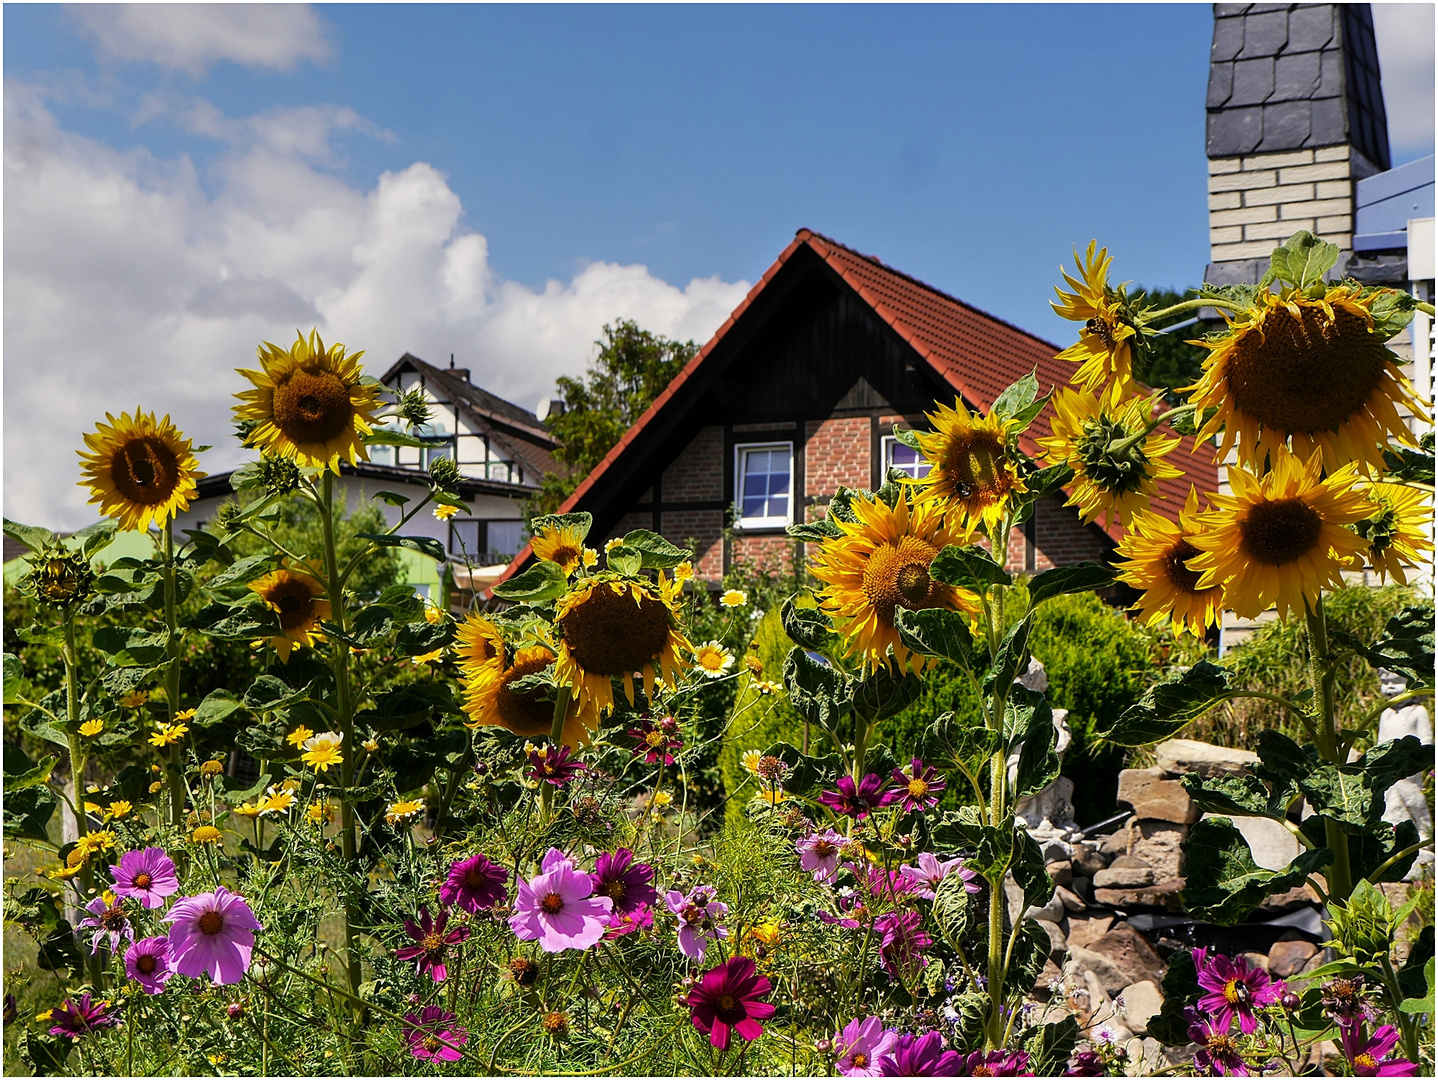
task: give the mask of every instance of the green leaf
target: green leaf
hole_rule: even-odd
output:
[[[1433,926],[1425,928],[1399,975],[1400,987],[1406,996],[1398,1007],[1406,1015],[1435,1013],[1435,963],[1433,941]]]
[[[1180,895],[1184,910],[1194,917],[1223,926],[1237,925],[1258,908],[1267,896],[1286,891],[1303,883],[1307,876],[1332,862],[1334,854],[1327,848],[1302,852],[1285,870],[1273,871],[1258,866],[1244,837],[1228,818],[1216,817],[1202,820],[1193,825],[1182,847],[1185,857],[1186,884]]]
[[[1029,594],[1030,608],[1037,607],[1040,602],[1058,595],[1093,591],[1111,585],[1116,578],[1116,571],[1112,568],[1096,562],[1083,562],[1069,566],[1058,567],[1037,575],[1029,582]]]
[[[1395,481],[1408,481],[1432,486],[1435,481],[1435,461],[1433,440],[1430,432],[1421,439],[1422,449],[1416,450],[1393,443],[1383,451],[1386,478]]]
[[[1123,746],[1142,746],[1174,736],[1191,721],[1205,712],[1229,692],[1230,671],[1205,660],[1181,672],[1178,676],[1153,685],[1107,729],[1099,733],[1106,741]]]
[[[436,624],[430,624],[425,621],[416,621],[401,625],[395,637],[395,650],[398,654],[406,656],[419,656],[447,646],[453,641],[456,628],[454,622],[446,621]]]
[[[1004,390],[994,401],[989,415],[1012,417],[1030,405],[1037,399],[1039,385],[1034,373],[1030,373],[1023,376]]]
[[[49,842],[48,825],[59,804],[59,799],[48,786],[38,785],[14,792],[9,791],[8,776],[3,804],[3,827],[5,836]],[[14,751],[7,750],[7,756]]]
[[[1401,739],[1393,740],[1377,745],[1366,752],[1359,761],[1360,766],[1371,779],[1371,783],[1375,790],[1385,791],[1398,781],[1433,767],[1434,763],[1434,751],[1431,745],[1424,746],[1415,736],[1406,736]]]
[[[954,1023],[953,1038],[955,1045],[969,1052],[984,1049],[984,1027],[991,1005],[988,995],[978,991],[967,991],[950,998],[948,1004],[954,1011],[957,1018]]]
[[[1063,1075],[1078,1039],[1080,1032],[1076,1018],[1069,1014],[1060,1022],[1045,1024],[1035,1029],[1024,1043],[1024,1048],[1030,1057],[1030,1068],[1035,1076],[1058,1076]]]
[[[1268,790],[1260,780],[1253,776],[1224,775],[1207,778],[1195,773],[1187,773],[1178,778],[1198,809],[1205,812],[1227,815],[1254,816],[1269,816]]]
[[[37,552],[57,543],[55,534],[46,529],[15,522],[7,518],[3,522],[3,532],[32,550]]]
[[[780,759],[787,767],[782,780],[782,788],[791,794],[813,797],[826,785],[835,781],[841,768],[841,760],[838,754],[831,754],[819,759],[804,753],[787,742],[778,742],[766,748],[764,755]]]
[[[4,705],[18,704],[22,693],[23,673],[23,666],[17,655],[9,653],[3,653],[3,701]]]
[[[1009,978],[1016,989],[1021,989],[1025,996],[1033,989],[1042,973],[1050,955],[1052,944],[1047,932],[1036,919],[1027,919],[1020,924],[1018,936],[1013,949],[1013,959],[1009,969]]]
[[[374,430],[363,436],[363,442],[367,445],[389,445],[407,447],[427,447],[444,445],[450,441],[451,436],[417,436],[382,428]]]
[[[626,577],[637,577],[643,565],[643,556],[639,551],[630,549],[622,543],[607,549],[605,558],[607,568]]]
[[[73,930],[68,920],[62,918],[57,923],[53,931],[39,943],[39,950],[34,966],[45,971],[65,972],[76,978],[84,972],[84,962]]]
[[[47,784],[58,758],[53,755],[19,773],[5,772],[3,788],[7,796],[31,787]],[[15,758],[27,765],[29,760],[17,749],[6,750],[6,767],[11,764],[11,758]]]
[[[397,547],[417,551],[440,563],[447,561],[447,554],[442,543],[433,537],[417,536],[396,536],[387,534],[359,533],[358,536],[370,540],[380,547]]]
[[[1037,470],[1025,477],[1026,491],[1018,497],[1026,503],[1032,503],[1045,496],[1059,490],[1073,479],[1074,475],[1072,468],[1064,463]]]
[[[262,674],[255,679],[245,692],[242,705],[252,711],[258,713],[283,709],[305,698],[308,692],[307,688],[294,689],[278,678],[272,675]]]
[[[1375,791],[1370,777],[1357,766],[1338,766],[1326,764],[1317,768],[1308,776],[1298,781],[1299,788],[1315,813],[1339,825],[1347,833],[1365,832],[1375,826],[1382,816],[1384,805],[1382,791]]]
[[[66,546],[77,547],[88,560],[112,541],[118,530],[118,522],[111,520],[98,522],[79,530],[66,538]]]
[[[430,719],[437,713],[444,715],[457,715],[461,712],[447,683],[425,682],[406,685],[377,695],[375,699],[376,707],[357,713],[356,722],[367,725],[380,732],[408,729]]]
[[[1029,658],[1028,641],[1035,614],[1031,611],[1010,629],[1002,640],[982,681],[982,691],[1000,698],[1005,696],[1020,672],[1027,670]]]
[[[1055,891],[1055,884],[1047,872],[1042,852],[1036,840],[1024,830],[1016,830],[1011,869],[1015,882],[1023,891],[1026,905],[1034,907],[1044,907],[1052,898]]]
[[[256,598],[256,602],[240,605],[210,604],[185,621],[185,625],[199,630],[208,636],[223,640],[238,640],[251,641],[257,638],[279,635],[280,631],[278,613]]]
[[[973,669],[975,645],[965,617],[962,613],[941,608],[933,608],[914,611],[901,608],[895,610],[895,625],[899,632],[902,643],[909,649],[931,656],[940,656],[958,663],[969,669]]]
[[[1058,777],[1061,763],[1054,748],[1055,736],[1052,709],[1044,694],[1017,684],[1011,688],[1006,727],[1012,722],[1014,733],[1020,735],[1022,745],[1020,750],[1013,795],[1017,799],[1041,790]]]
[[[954,811],[945,812],[935,824],[932,833],[934,843],[939,849],[972,851],[978,847],[987,826],[977,806],[969,805]]]
[[[1271,268],[1278,278],[1301,289],[1306,289],[1312,285],[1323,283],[1325,273],[1334,266],[1340,254],[1340,249],[1337,245],[1325,242],[1305,230],[1300,230],[1294,234],[1282,245],[1275,249],[1272,255]]]
[[[964,547],[949,544],[939,552],[929,567],[929,573],[932,579],[948,585],[982,592],[992,584],[1011,584],[1013,578],[983,549],[975,545]]]
[[[1432,605],[1408,606],[1388,620],[1382,637],[1370,647],[1365,646],[1345,631],[1333,627],[1332,636],[1367,660],[1375,668],[1385,668],[1404,674],[1412,688],[1434,687],[1435,654],[1434,627],[1434,610]]]
[[[960,942],[970,929],[972,917],[972,905],[963,880],[959,874],[953,873],[944,878],[935,890],[932,909],[934,918],[953,944]]]
[[[781,621],[786,634],[797,644],[806,649],[823,650],[833,643],[835,638],[830,617],[816,606],[799,607],[796,603],[796,598],[801,596],[812,601],[812,596],[805,591],[787,597],[781,606]]]
[[[192,721],[197,728],[206,728],[224,721],[237,711],[244,707],[242,702],[228,689],[220,688],[210,692],[196,709],[196,714]]]
[[[925,730],[924,743],[928,750],[924,756],[944,759],[961,766],[976,777],[983,775],[982,769],[1003,746],[1002,734],[977,723],[962,723],[956,720],[954,712],[943,713]]]
[[[1386,342],[1403,330],[1413,319],[1417,303],[1415,298],[1400,290],[1389,288],[1376,288],[1363,291],[1366,298],[1370,298],[1374,332],[1381,340]]]
[[[1405,819],[1396,826],[1382,820],[1368,830],[1347,836],[1351,875],[1353,880],[1373,877],[1378,868],[1399,852],[1417,843],[1419,839],[1417,829],[1412,821]],[[1323,846],[1326,842],[1326,828],[1322,817],[1315,815],[1300,823],[1299,829],[1314,846]],[[1381,883],[1401,881],[1417,859],[1417,851],[1390,865],[1376,880]]]
[[[92,641],[94,647],[108,656],[111,664],[118,666],[153,666],[167,658],[168,629],[148,632],[140,627],[100,627],[93,632]]]
[[[232,585],[247,585],[265,575],[278,564],[278,556],[268,553],[247,557],[236,561],[224,571],[210,580],[209,585],[211,589],[222,589]]]
[[[592,514],[584,511],[558,515],[544,515],[534,518],[530,525],[531,534],[537,534],[543,530],[549,529],[577,531],[577,540],[581,543],[586,539],[592,527]]]
[[[875,667],[869,676],[853,684],[852,710],[862,719],[871,724],[877,723],[897,715],[916,701],[922,691],[922,681],[911,672],[897,672],[887,663]]]
[[[1011,814],[1003,820],[999,826],[981,825],[978,829],[977,841],[973,846],[974,855],[966,861],[965,865],[986,879],[993,888],[1001,888],[1004,876],[1014,861],[1016,840],[1022,835],[1014,826],[1014,820]]]
[[[630,531],[624,538],[624,546],[641,554],[643,569],[670,569],[685,561],[693,558],[694,552],[688,549],[678,547],[659,534],[649,530],[638,529]]]
[[[538,604],[556,599],[564,594],[568,585],[568,577],[557,564],[544,560],[537,560],[528,569],[505,582],[494,587],[493,594],[497,597],[517,603]]]
[[[1186,1009],[1194,1006],[1204,993],[1197,981],[1197,974],[1190,948],[1179,948],[1169,959],[1168,970],[1162,982],[1163,1002],[1160,1013],[1148,1021],[1148,1034],[1166,1045],[1184,1045],[1189,1041],[1188,1032],[1189,1023],[1184,1014]]]
[[[786,532],[791,538],[808,543],[822,543],[828,540],[842,536],[842,531],[834,523],[826,518],[821,518],[812,522],[793,524],[786,527]]]
[[[827,731],[833,731],[840,717],[851,709],[853,692],[850,681],[831,666],[816,659],[803,649],[796,647],[787,654],[784,666],[784,679],[793,705],[806,719]]]
[[[892,434],[895,440],[904,446],[922,453],[922,447],[919,440],[920,431],[913,429],[895,427]]]
[[[389,505],[402,507],[410,501],[410,497],[399,493],[387,490],[381,490],[374,493],[372,497]]]

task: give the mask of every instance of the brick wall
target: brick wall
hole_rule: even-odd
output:
[[[696,578],[718,581],[723,575],[724,564],[722,547],[723,511],[713,510],[665,511],[662,515],[662,536],[676,544],[683,544],[691,540],[695,542],[695,561]]]
[[[792,573],[795,549],[800,546],[786,536],[753,536],[735,535],[731,542],[731,567],[741,563],[746,563],[756,568],[784,574]]]
[[[661,500],[666,503],[711,501],[730,498],[724,490],[724,429],[719,426],[704,427],[663,473],[661,488]]]
[[[614,527],[605,540],[617,537],[621,538],[636,529],[653,529],[653,515],[651,511],[637,511],[626,514]],[[591,537],[588,542],[590,546],[597,546],[602,550],[603,544],[595,544],[595,538]]]
[[[1349,145],[1211,158],[1208,179],[1211,256],[1212,263],[1267,257],[1275,246],[1299,230],[1307,230],[1345,249],[1352,247],[1354,182],[1372,170],[1363,159],[1355,157]]]
[[[805,495],[827,501],[841,485],[868,489],[871,482],[871,457],[870,418],[864,416],[807,422],[807,442],[805,456]]]
[[[1040,501],[1036,515],[1036,546],[1038,550],[1037,566],[1039,570],[1086,561],[1104,561],[1112,546],[1098,526],[1083,525],[1076,509],[1063,506],[1063,497],[1051,494]]]

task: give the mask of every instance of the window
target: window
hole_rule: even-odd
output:
[[[791,443],[736,445],[736,503],[739,509],[739,526],[757,528],[786,526],[792,521],[792,492],[793,448]]]
[[[931,466],[929,462],[917,451],[902,443],[892,436],[886,436],[883,440],[883,457],[886,477],[888,469],[898,469],[914,479],[921,479],[927,476]]]
[[[492,565],[508,561],[519,551],[526,539],[522,520],[487,520],[454,518],[450,520],[449,551],[451,555],[464,559],[476,565]]]

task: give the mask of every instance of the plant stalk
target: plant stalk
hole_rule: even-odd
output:
[[[74,613],[70,612],[64,616],[65,641],[62,650],[62,659],[66,670],[67,736],[73,791],[72,811],[75,823],[77,842],[88,836],[88,819],[85,807],[85,784],[84,779],[87,757],[83,749],[78,731],[81,705],[78,678],[78,657],[75,640]],[[98,992],[104,990],[104,969],[98,953],[85,957],[91,982]],[[87,897],[93,890],[94,872],[88,857],[80,868],[81,893]]]
[[[179,708],[180,678],[177,586],[174,563],[173,521],[167,518],[164,531],[163,570],[165,614],[167,632],[166,649],[169,660],[165,681],[168,724],[174,726]],[[167,784],[170,794],[171,824],[178,829],[184,826],[184,805],[185,787],[180,769],[178,744],[172,744],[167,751]]]
[[[1317,735],[1317,744],[1320,755],[1326,762],[1343,765],[1336,726],[1336,706],[1334,690],[1336,671],[1328,640],[1325,613],[1321,594],[1312,607],[1306,607],[1306,615],[1310,657],[1310,680],[1319,709]],[[1335,859],[1326,874],[1330,900],[1345,904],[1353,889],[1348,838],[1335,822],[1325,820],[1325,840]]]

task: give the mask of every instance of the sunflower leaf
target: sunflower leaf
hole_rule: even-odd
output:
[[[118,522],[111,520],[98,522],[79,530],[66,538],[66,545],[72,547],[78,546],[86,558],[90,558],[110,543],[118,530]]]
[[[1403,330],[1413,319],[1417,303],[1415,298],[1400,290],[1388,288],[1365,290],[1365,297],[1372,296],[1371,312],[1373,317],[1374,331],[1382,341],[1387,341]]]
[[[1395,481],[1410,481],[1430,485],[1435,483],[1435,459],[1431,436],[1425,436],[1426,449],[1414,450],[1407,447],[1392,445],[1384,449],[1383,454],[1385,466],[1386,478]]]
[[[649,530],[637,529],[626,534],[623,541],[626,548],[638,552],[642,557],[642,569],[670,569],[693,557],[694,551],[677,546],[659,534]]]
[[[23,671],[23,666],[18,656],[7,652],[3,654],[3,703],[7,705],[19,703],[22,689]]]
[[[1152,685],[1136,704],[1124,711],[1108,729],[1100,732],[1103,739],[1120,746],[1141,746],[1174,736],[1190,722],[1228,694],[1231,673],[1227,669],[1204,660],[1183,671],[1177,677]]]
[[[440,563],[447,561],[447,554],[443,545],[435,538],[423,536],[398,536],[386,534],[358,533],[359,537],[370,540],[381,547],[399,547],[419,552]]]
[[[947,585],[981,591],[994,584],[1011,584],[1013,578],[982,547],[949,545],[941,550],[930,565],[929,574],[935,580]]]
[[[118,666],[150,666],[166,659],[169,630],[147,631],[141,628],[121,627],[102,627],[95,630],[91,638],[94,647],[108,656],[111,664]]]
[[[1381,790],[1375,791],[1372,780],[1360,767],[1325,764],[1298,781],[1298,786],[1315,814],[1335,823],[1344,831],[1350,833],[1365,832],[1377,824],[1381,817],[1384,805]]]
[[[957,873],[951,873],[944,878],[935,890],[932,909],[934,917],[951,943],[959,943],[970,928],[972,905],[962,877]]]
[[[220,688],[210,692],[196,709],[196,713],[193,722],[196,727],[205,728],[220,723],[245,706],[229,689]]]
[[[897,715],[916,701],[922,691],[922,681],[911,672],[897,672],[888,664],[880,664],[875,667],[868,677],[853,683],[853,710],[861,718],[870,723],[877,723]]]
[[[438,436],[416,436],[388,429],[376,429],[362,437],[365,445],[387,445],[422,448],[445,445],[452,440],[449,435]]]
[[[1080,1032],[1077,1021],[1072,1015],[1067,1015],[1061,1021],[1043,1024],[1035,1029],[1023,1045],[1029,1056],[1031,1070],[1038,1076],[1058,1076],[1063,1073],[1079,1037]]]
[[[39,551],[56,542],[55,534],[45,528],[26,525],[3,518],[3,533],[23,544],[34,551]]]
[[[393,506],[403,506],[411,500],[409,496],[387,490],[380,490],[373,493],[373,498],[383,502],[388,505]]]
[[[448,645],[454,639],[455,627],[454,622],[444,621],[433,625],[423,620],[401,624],[395,638],[395,650],[397,654],[407,656],[417,656],[429,653]]]
[[[1405,819],[1396,826],[1380,820],[1373,828],[1347,836],[1352,880],[1358,880],[1371,877],[1394,856],[1418,842],[1417,828],[1411,820]],[[1326,844],[1326,827],[1324,818],[1316,814],[1300,823],[1299,829],[1316,848]],[[1417,850],[1389,865],[1377,879],[1381,882],[1401,881],[1416,861]]]
[[[537,604],[556,599],[565,593],[569,578],[558,564],[544,560],[538,560],[526,570],[507,581],[495,586],[492,591],[496,597],[518,603]]]
[[[1033,907],[1043,907],[1053,898],[1056,887],[1046,868],[1042,851],[1037,841],[1024,829],[1016,830],[1011,870],[1015,881],[1023,891],[1026,905]]]
[[[1018,749],[1019,757],[1013,794],[1016,799],[1039,791],[1059,776],[1060,762],[1055,749],[1055,731],[1051,706],[1042,692],[1030,690],[1020,684],[1011,687],[1005,721],[1009,754]]]
[[[933,608],[916,611],[900,608],[895,611],[895,624],[903,644],[908,648],[926,655],[943,657],[961,664],[967,668],[973,668],[975,646],[972,634],[962,613],[940,608]]]
[[[1160,1013],[1148,1021],[1148,1034],[1168,1045],[1182,1045],[1188,1041],[1189,1021],[1185,1015],[1185,1009],[1194,1006],[1204,992],[1198,983],[1192,951],[1181,947],[1170,957],[1168,970],[1162,982],[1163,1002]]]
[[[294,690],[277,677],[270,675],[259,675],[244,692],[243,705],[256,713],[283,709],[305,698],[308,692],[307,688]]]
[[[1388,620],[1382,637],[1371,646],[1365,646],[1350,634],[1338,628],[1332,630],[1333,638],[1356,652],[1374,667],[1396,671],[1408,678],[1412,687],[1432,687],[1434,683],[1435,655],[1434,610],[1431,604],[1406,607]]]
[[[829,731],[833,730],[839,718],[853,708],[853,692],[852,681],[830,666],[802,648],[796,647],[789,652],[784,665],[784,679],[792,703],[806,719]]]
[[[1369,749],[1360,760],[1361,767],[1372,779],[1372,785],[1376,790],[1385,791],[1399,780],[1433,767],[1434,759],[1432,747],[1423,745],[1417,737],[1409,735],[1397,740],[1391,740]]]
[[[922,452],[919,440],[919,433],[916,429],[900,428],[893,429],[893,438],[901,444],[911,449]]]
[[[842,531],[831,521],[827,518],[823,518],[810,522],[786,526],[786,533],[792,538],[808,543],[820,543],[842,536]]]
[[[1224,775],[1208,778],[1196,773],[1188,773],[1178,777],[1194,804],[1200,811],[1225,815],[1256,816],[1269,816],[1269,792],[1262,782],[1254,776]]]
[[[261,577],[278,562],[274,554],[259,554],[236,561],[225,570],[210,580],[209,585],[210,589],[218,589],[237,584],[246,584]]]
[[[1008,631],[1000,643],[988,669],[984,674],[981,685],[983,692],[1001,698],[1005,697],[1020,671],[1027,670],[1029,658],[1028,641],[1035,614],[1031,611]]]
[[[1272,252],[1271,269],[1279,279],[1300,289],[1306,289],[1313,285],[1323,283],[1325,273],[1334,266],[1340,254],[1340,249],[1337,245],[1323,241],[1305,230],[1300,230]]]
[[[794,599],[804,593],[797,593],[785,599],[781,608],[782,625],[787,635],[797,644],[806,649],[823,650],[835,640],[832,623],[828,615],[816,606],[799,607]]]
[[[589,512],[575,512],[559,515],[542,515],[533,519],[530,525],[531,536],[543,530],[553,530],[557,531],[570,530],[576,532],[578,542],[582,543],[587,537],[592,527],[593,517]]]
[[[622,542],[606,549],[606,568],[627,577],[634,577],[638,575],[643,565],[643,557],[641,552],[628,547]]]
[[[1029,582],[1029,593],[1030,609],[1035,608],[1041,601],[1063,594],[1093,591],[1112,585],[1117,573],[1113,568],[1097,562],[1083,562],[1074,565],[1058,567],[1038,575]]]
[[[1021,377],[998,395],[990,410],[990,415],[1012,417],[1033,404],[1038,397],[1038,383],[1035,374],[1032,372]]]
[[[1180,895],[1184,910],[1196,918],[1222,926],[1235,926],[1258,908],[1266,897],[1299,886],[1310,874],[1333,862],[1333,852],[1326,848],[1302,852],[1285,870],[1273,871],[1258,866],[1243,835],[1228,818],[1214,817],[1197,822],[1182,845],[1185,859],[1186,883]]]

